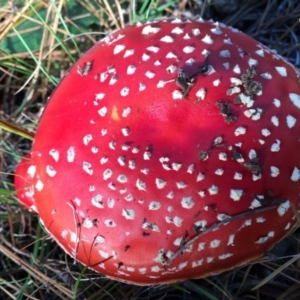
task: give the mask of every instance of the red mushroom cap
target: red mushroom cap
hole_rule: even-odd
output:
[[[30,158],[31,160],[31,156],[30,154],[26,154],[21,160],[17,166],[15,173],[14,182],[15,187],[17,196],[17,198],[21,204],[31,211],[37,212],[36,210],[34,198],[34,187],[31,183],[31,180],[33,176],[33,172],[35,172],[34,168],[35,167],[31,165]]]
[[[128,27],[111,34],[91,48],[70,70],[52,96],[41,119],[33,146],[31,163],[36,170],[33,182],[35,189],[35,202],[42,221],[55,240],[72,256],[87,266],[112,278],[138,284],[157,284],[207,276],[235,267],[262,255],[297,226],[292,206],[299,208],[300,157],[299,153],[300,111],[300,88],[298,71],[280,56],[258,42],[236,30],[218,23],[176,19],[166,19]]]

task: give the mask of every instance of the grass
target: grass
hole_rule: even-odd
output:
[[[298,0],[270,0],[226,1],[234,4],[220,6],[218,1],[176,1],[140,0],[66,1],[61,0],[39,1],[0,1],[0,129],[0,199],[0,299],[88,299],[271,299],[300,299],[299,229],[280,243],[269,253],[258,261],[225,273],[205,279],[187,281],[182,283],[152,287],[138,287],[109,280],[77,264],[60,249],[40,227],[37,216],[25,210],[17,203],[12,182],[14,169],[21,156],[30,151],[31,143],[38,121],[48,97],[67,69],[79,56],[99,39],[109,32],[133,23],[170,15],[202,17],[206,19],[212,18],[238,28],[276,50],[298,68],[300,65],[300,24],[300,5]]]

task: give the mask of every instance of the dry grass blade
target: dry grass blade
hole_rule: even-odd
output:
[[[19,127],[6,121],[2,120],[0,120],[0,128],[4,129],[9,132],[19,135],[30,140],[33,140],[34,138],[34,134],[30,133]]]
[[[100,7],[106,12],[107,16],[109,16],[111,19],[113,23],[116,28],[117,29],[121,29],[121,26],[118,21],[112,8],[110,3],[106,0],[103,0],[104,4],[103,6],[100,2],[99,0],[98,2]]]
[[[12,18],[5,28],[4,28],[0,34],[0,43],[3,39],[9,32],[12,28],[23,16],[26,11],[28,11],[28,9],[33,2],[34,4],[34,0],[30,0],[28,1],[27,1],[25,6],[22,8],[20,12],[16,12],[16,16]],[[12,2],[11,8],[9,4],[8,5],[8,11],[10,11],[13,13],[14,13],[14,9],[13,4]]]
[[[258,289],[273,279],[282,272],[288,267],[296,261],[300,259],[300,252],[299,254],[295,256],[291,259],[282,265],[278,268],[271,274],[264,279],[257,285],[251,290],[256,290]]]
[[[300,214],[295,205],[293,203],[291,206],[295,215],[295,217],[296,217],[298,222],[298,226],[300,226]]]
[[[299,283],[296,283],[293,285],[278,297],[276,300],[285,300],[292,299],[287,296],[292,295],[293,295],[296,297],[294,298],[295,300],[297,296],[297,300],[299,297],[300,296],[295,295],[295,293],[299,288]],[[299,294],[299,292],[297,293]]]
[[[6,286],[15,291],[16,292],[18,292],[18,288],[13,284],[10,283],[10,282],[3,280],[0,277],[0,289],[6,293],[11,299],[13,299],[17,300],[18,298],[11,293],[11,292],[4,288],[6,287],[3,286]],[[30,295],[26,294],[27,299],[35,300],[39,300],[39,299]]]
[[[9,249],[3,245],[1,243],[0,245],[0,253],[4,254],[5,256],[21,267],[25,271],[33,277],[36,281],[40,282],[41,285],[44,285],[55,294],[63,299],[72,299],[74,295],[73,295],[72,291],[71,291],[63,286],[55,280],[52,278],[50,278],[23,260]]]
[[[298,26],[299,26],[300,22],[300,19],[299,19],[295,22],[294,23],[294,24],[288,28],[289,29],[285,31],[272,46],[272,48],[275,48],[281,40],[282,40],[293,30]]]
[[[3,292],[4,290],[4,293],[12,299],[16,299],[16,297],[3,287],[2,288],[1,283],[5,283],[4,284],[7,282],[0,280],[0,288]],[[8,286],[10,286],[9,283]]]

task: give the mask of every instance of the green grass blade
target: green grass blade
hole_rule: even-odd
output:
[[[146,1],[143,1],[143,2],[142,6],[138,12],[139,16],[140,15],[146,14],[145,13],[148,6],[148,10],[150,6],[149,4],[149,0]]]
[[[155,2],[155,0],[151,0],[151,1],[145,14],[146,21],[149,17],[149,15],[152,9],[152,7]]]
[[[76,297],[78,292],[79,286],[81,282],[82,277],[83,279],[84,274],[87,269],[87,267],[83,267],[83,268],[80,273],[74,285],[73,290],[74,297]]]
[[[210,293],[206,291],[206,290],[202,288],[197,284],[192,281],[188,280],[188,283],[196,290],[200,293],[206,296],[208,299],[213,300],[218,300],[218,298],[217,298]]]
[[[70,37],[70,38],[72,41],[78,53],[81,53],[76,42],[73,37],[73,36],[70,32],[66,23],[65,22],[65,21],[57,7],[54,1],[52,0],[50,0],[50,2],[52,6],[57,14],[61,23]]]
[[[168,8],[173,5],[177,3],[177,0],[172,0],[174,1],[168,1],[167,3],[163,4],[155,9],[158,11],[161,12],[165,10],[167,8]]]
[[[73,63],[75,62],[75,59],[69,50],[63,42],[54,32],[51,27],[50,28],[46,22],[45,24],[45,21],[31,4],[30,5],[31,9],[32,9],[40,20],[50,33],[51,33],[61,46],[62,48],[67,54]]]
[[[26,49],[31,56],[33,60],[34,60],[36,64],[48,79],[53,85],[57,85],[57,83],[47,72],[42,66],[38,60],[36,58],[29,47],[28,46],[25,41],[16,29],[13,26],[13,29],[16,34],[19,38]]]
[[[15,194],[13,191],[2,188],[0,188],[0,197],[2,200],[2,197],[7,197],[11,196]]]
[[[179,284],[174,283],[169,285],[173,287],[173,288],[188,294],[191,294],[191,291],[190,291]]]
[[[132,13],[132,21],[134,25],[137,21],[136,8],[136,1],[134,0],[131,1]]]
[[[10,53],[1,47],[1,44],[0,46],[0,52],[1,52],[5,55],[9,57],[9,59],[13,60],[14,62],[19,64],[27,68],[32,68],[32,64],[31,64],[25,60],[21,59],[16,56],[14,56]],[[1,59],[0,62],[2,61]]]

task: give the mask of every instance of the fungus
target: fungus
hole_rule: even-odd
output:
[[[31,183],[31,179],[34,177],[35,173],[35,167],[31,165],[30,158],[31,160],[31,156],[30,154],[26,154],[21,160],[18,165],[15,171],[14,181],[14,185],[16,190],[17,198],[22,205],[29,210],[37,213],[34,201],[34,188],[32,184]]]
[[[168,283],[220,273],[250,261],[262,255],[298,225],[292,207],[299,208],[300,167],[299,151],[300,113],[300,95],[299,72],[283,58],[253,39],[236,30],[221,24],[183,19],[165,19],[132,26],[113,33],[96,44],[70,69],[51,97],[40,120],[33,146],[30,167],[35,170],[30,179],[34,190],[34,201],[41,220],[46,229],[67,253],[91,269],[118,280],[143,285]]]

